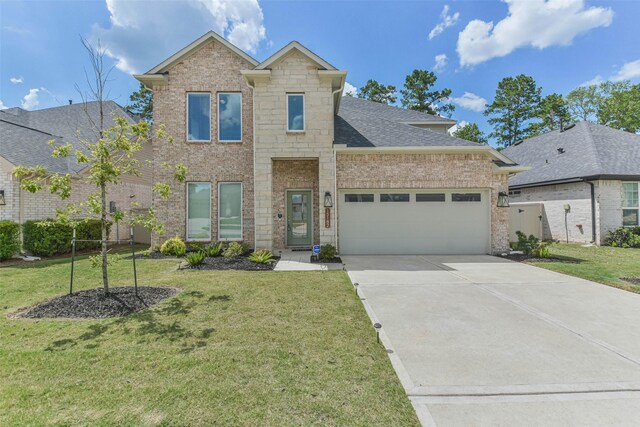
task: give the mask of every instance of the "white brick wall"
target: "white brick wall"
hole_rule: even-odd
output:
[[[606,237],[609,231],[617,228],[622,227],[622,181],[616,180],[601,180],[596,182],[596,199],[599,205],[598,230],[601,242]]]

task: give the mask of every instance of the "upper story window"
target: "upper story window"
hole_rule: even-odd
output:
[[[633,182],[631,183],[623,183],[623,226],[636,226],[640,225],[640,200],[639,196],[640,188],[640,183]]]
[[[211,95],[208,93],[187,93],[187,141],[192,142],[210,142],[211,138],[211,126],[210,113]]]
[[[304,99],[304,94],[287,94],[287,118],[288,122],[287,127],[287,131],[297,132],[301,132],[305,130],[305,122]]]
[[[241,93],[218,93],[218,140],[221,142],[238,142],[242,141],[242,97]]]

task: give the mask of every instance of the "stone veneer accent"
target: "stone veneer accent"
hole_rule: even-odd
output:
[[[152,236],[153,244],[160,243],[169,236],[186,236],[186,184],[173,182],[172,171],[162,167],[162,162],[183,163],[188,167],[187,182],[211,182],[212,203],[211,222],[212,240],[217,241],[217,230],[218,182],[241,182],[243,186],[243,240],[252,247],[254,240],[253,121],[253,106],[252,93],[241,75],[240,70],[254,68],[251,64],[219,43],[212,40],[169,69],[169,85],[154,87],[154,124],[164,123],[168,134],[174,137],[176,142],[172,145],[164,143],[154,143],[154,182],[171,182],[172,194],[167,202],[154,196],[153,202],[160,220],[165,223],[166,236]],[[242,143],[222,143],[217,141],[217,92],[242,92]],[[186,102],[187,92],[209,92],[211,96],[211,143],[186,143]]]
[[[273,211],[276,216],[273,227],[273,248],[278,249],[286,248],[286,203],[285,194],[286,190],[293,189],[299,190],[308,189],[313,191],[313,243],[318,242],[320,237],[320,226],[324,227],[324,222],[320,221],[319,198],[317,197],[318,189],[318,178],[319,164],[317,159],[311,160],[274,160],[272,165],[273,177],[273,181],[272,185],[273,191]],[[278,212],[282,214],[282,219],[277,219]]]
[[[497,208],[497,196],[500,191],[507,191],[507,174],[493,174],[494,165],[489,156],[484,154],[458,154],[438,153],[428,154],[424,153],[408,154],[351,154],[338,152],[336,163],[337,189],[378,189],[393,188],[402,189],[441,188],[445,189],[464,188],[487,189],[491,190],[491,249],[494,254],[509,249],[508,222],[508,208]]]

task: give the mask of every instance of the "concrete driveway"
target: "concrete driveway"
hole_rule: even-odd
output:
[[[390,354],[391,360],[423,424],[444,426],[515,425],[547,426],[554,425],[638,425],[640,421],[640,295],[526,265],[488,256],[343,256],[352,281],[359,283],[359,292],[372,320],[382,324],[382,339]]]

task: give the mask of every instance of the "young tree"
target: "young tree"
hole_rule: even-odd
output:
[[[565,100],[561,94],[553,93],[541,99],[536,115],[540,122],[533,123],[531,126],[531,136],[536,135],[558,129],[563,125],[566,125],[571,119]]]
[[[455,109],[454,105],[448,102],[451,93],[451,89],[446,88],[440,91],[430,89],[437,80],[437,76],[431,71],[415,69],[411,74],[406,76],[404,87],[401,91],[402,97],[402,106],[406,108],[431,114],[450,116]]]
[[[567,108],[573,121],[594,121],[597,119],[596,115],[602,101],[602,97],[596,84],[590,86],[581,86],[569,92],[566,98]]]
[[[101,221],[102,229],[100,258],[94,258],[96,264],[101,264],[104,293],[109,293],[108,266],[109,262],[107,242],[108,219],[107,198],[109,185],[119,185],[124,175],[139,175],[139,161],[136,156],[151,139],[150,124],[145,121],[131,124],[122,116],[113,115],[113,125],[109,127],[105,125],[107,117],[104,110],[105,90],[110,70],[106,70],[104,64],[104,49],[99,45],[95,48],[83,39],[82,43],[88,53],[93,72],[92,81],[87,76],[87,81],[91,98],[99,104],[98,122],[86,113],[96,132],[95,138],[78,138],[79,149],[71,143],[57,144],[55,140],[48,141],[53,148],[52,157],[57,158],[74,157],[78,163],[84,166],[88,176],[79,178],[96,187],[96,192],[89,195],[85,201],[78,203],[72,203],[56,212],[56,220],[63,223],[73,224],[86,219],[96,218]],[[49,191],[64,200],[69,198],[73,190],[73,186],[71,174],[49,173],[41,166],[29,167],[17,166],[13,173],[19,179],[24,190],[35,193],[48,186]],[[132,224],[141,224],[155,232],[161,233],[164,227],[157,220],[152,209],[146,214],[138,214],[119,212],[111,215],[114,221],[124,220]],[[170,165],[164,164],[166,168],[174,168],[174,178],[181,182],[185,181],[187,170],[183,164]],[[165,133],[163,125],[155,125],[154,140],[173,143],[173,139]],[[166,199],[170,194],[170,186],[165,183],[156,183],[153,189],[159,196]],[[86,96],[81,92],[86,105]]]
[[[532,77],[521,74],[515,77],[506,77],[499,82],[493,102],[487,106],[484,112],[485,116],[492,116],[487,120],[493,127],[493,131],[489,136],[497,139],[500,144],[506,147],[521,139],[528,137],[532,130],[530,121],[534,118],[538,110],[541,98],[541,88],[537,86],[535,81]]]
[[[147,88],[141,83],[138,91],[131,93],[130,98],[131,104],[126,107],[127,111],[138,116],[147,122],[152,123],[153,101],[153,92]]]
[[[475,142],[481,145],[488,145],[488,139],[484,133],[480,130],[479,126],[475,123],[469,123],[465,125],[456,129],[452,134],[454,137],[470,141]]]
[[[597,112],[598,123],[633,133],[636,133],[640,128],[640,84],[632,85],[627,81],[616,83],[606,82],[600,85],[600,89],[602,94],[602,99]]]
[[[360,98],[366,99],[370,101],[386,104],[391,104],[395,103],[397,98],[395,94],[397,88],[393,85],[387,85],[381,84],[375,80],[369,79],[364,87],[361,87],[357,95]]]

